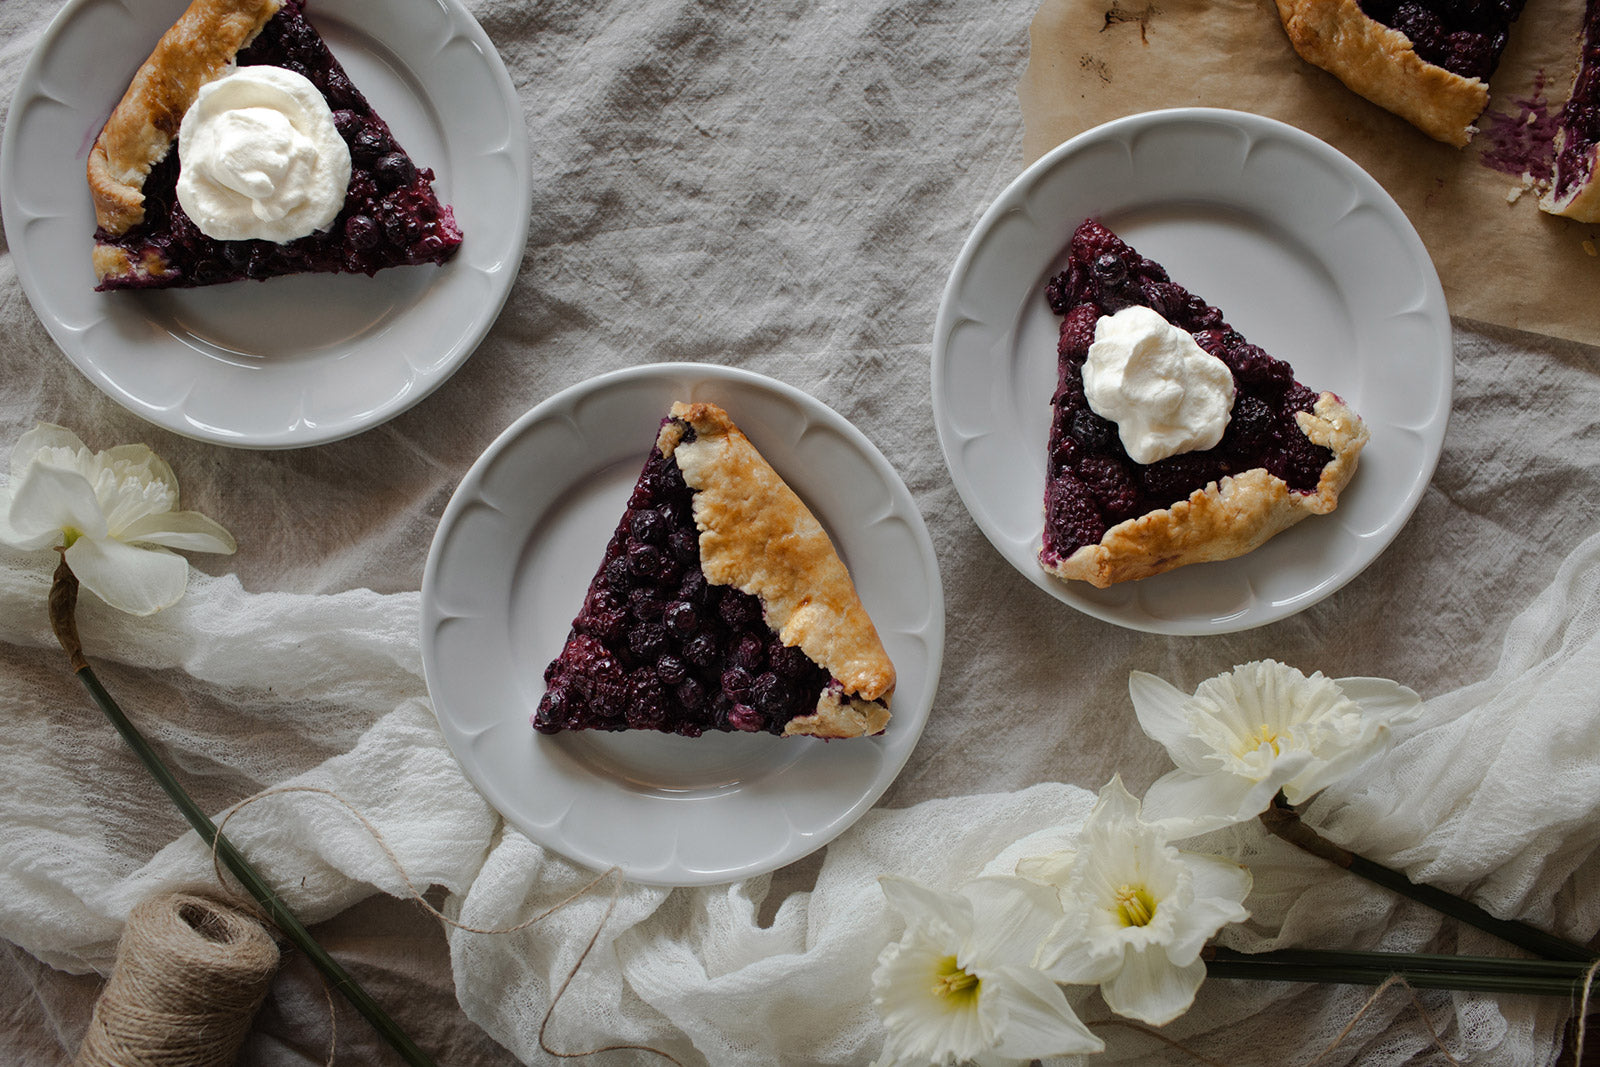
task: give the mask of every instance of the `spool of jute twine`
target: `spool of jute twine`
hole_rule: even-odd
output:
[[[279,949],[263,922],[248,910],[213,897],[189,892],[174,892],[146,899],[132,910],[119,944],[113,973],[94,1008],[88,1032],[74,1062],[75,1067],[222,1067],[233,1063],[279,964]]]

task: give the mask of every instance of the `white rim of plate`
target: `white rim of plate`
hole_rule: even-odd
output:
[[[0,152],[0,207],[25,294],[61,352],[99,389],[141,418],[184,436],[228,446],[264,449],[300,448],[340,440],[379,425],[421,401],[455,372],[491,329],[515,281],[529,223],[531,162],[522,103],[493,43],[459,0],[384,0],[406,8],[406,18],[376,19],[364,0],[313,0],[310,12],[355,82],[422,165],[434,168],[441,201],[452,205],[467,239],[444,266],[400,267],[365,276],[316,274],[149,293],[96,293],[89,261],[94,219],[82,170],[88,149],[122,89],[103,89],[95,75],[54,75],[51,63],[79,63],[86,48],[102,58],[90,70],[112,70],[98,80],[127,82],[103,56],[130,40],[149,40],[128,52],[125,73],[130,76],[185,3],[132,8],[120,0],[70,0],[47,27],[18,84]],[[283,353],[252,352],[246,333],[280,342],[284,323],[298,322],[306,343]],[[340,288],[355,283],[357,301],[339,301]],[[57,160],[50,168],[29,172],[40,157]],[[439,144],[438,156],[419,149],[418,142]],[[381,24],[381,38],[354,27]]]
[[[907,487],[879,450],[845,418],[805,392],[757,373],[707,364],[666,362],[605,373],[556,393],[516,420],[491,443],[463,476],[439,523],[424,570],[421,624],[424,673],[442,731],[469,779],[504,818],[538,844],[600,871],[614,866],[636,883],[677,886],[718,884],[771,871],[823,847],[868,811],[904,768],[931,711],[941,665],[944,627],[942,584],[930,535]],[[537,734],[527,722],[544,690],[541,671],[558,650],[652,441],[655,427],[673,399],[718,401],[730,412],[823,522],[847,561],[899,674],[888,731],[878,737],[837,741],[708,733],[694,740],[646,731]],[[569,601],[545,609],[550,579],[538,575],[540,545],[557,540],[561,509],[580,506],[607,521],[599,544],[584,540],[582,554],[559,580],[578,589]],[[707,833],[729,840],[711,863],[691,852]],[[532,630],[553,645],[519,654],[519,637]],[[740,827],[765,819],[756,839],[739,840]],[[601,437],[608,449],[597,456],[585,435]],[[863,484],[853,484],[841,464],[854,468]],[[645,425],[630,424],[646,408],[651,412]],[[584,498],[601,481],[610,487]]]
[[[1324,142],[1290,125],[1258,115],[1213,108],[1176,108],[1119,118],[1073,137],[1029,165],[984,212],[961,250],[940,300],[931,363],[934,418],[947,465],[966,509],[996,549],[1028,580],[1062,602],[1100,620],[1135,630],[1175,635],[1225,634],[1282,620],[1330,595],[1369,565],[1398,534],[1420,501],[1438,462],[1449,414],[1454,379],[1451,328],[1441,284],[1418,234],[1393,199],[1357,164]],[[1056,579],[1035,558],[1042,523],[1045,438],[1021,440],[1028,413],[1003,408],[1009,359],[1047,360],[1047,383],[1055,382],[1055,350],[1014,352],[1049,276],[1059,270],[1072,229],[1084,218],[1156,217],[1165,211],[1238,216],[1312,252],[1303,227],[1339,225],[1385,241],[1412,273],[1407,291],[1388,300],[1386,328],[1412,342],[1409,364],[1382,367],[1394,382],[1368,385],[1359,400],[1333,382],[1320,383],[1346,397],[1375,431],[1354,481],[1333,514],[1309,519],[1243,558],[1187,567],[1106,590]],[[985,496],[984,474],[968,458],[976,442],[987,436],[1002,457],[1038,483],[1026,538],[1016,508],[1000,517]],[[1336,537],[1350,556],[1344,564],[1307,572],[1308,584],[1261,599],[1248,587],[1263,580],[1265,561],[1278,558],[1288,543],[1326,553],[1318,538]],[[1317,179],[1306,221],[1273,216],[1281,204],[1240,203],[1248,191],[1291,202],[1299,193],[1240,185],[1247,163],[1261,171],[1287,167],[1290,176]],[[1156,592],[1183,585],[1186,592],[1219,577],[1246,590],[1244,602],[1210,614],[1164,611]],[[1135,181],[1134,159],[1155,139],[1180,135],[1212,137],[1191,156],[1171,160],[1158,177]],[[1241,320],[1240,307],[1174,268],[1173,279],[1218,305],[1251,341],[1262,342]],[[976,269],[1004,275],[1005,296],[991,299],[968,291]],[[1366,335],[1359,336],[1356,354],[1334,377],[1372,371],[1376,356]],[[1091,189],[1072,186],[1072,168],[1092,165],[1123,169]],[[1396,486],[1392,499],[1359,509],[1364,479]],[[1044,385],[1035,422],[1048,426],[1049,383]],[[1409,413],[1394,411],[1394,391],[1409,388]],[[1365,300],[1374,286],[1340,277]],[[1407,456],[1403,470],[1394,470],[1385,448]],[[1336,250],[1346,252],[1354,234],[1339,231]],[[1165,263],[1163,256],[1130,240],[1143,253]],[[1055,205],[1075,202],[1071,219]],[[1301,378],[1317,389],[1315,370]]]

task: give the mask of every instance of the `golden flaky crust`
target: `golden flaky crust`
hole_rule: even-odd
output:
[[[869,701],[856,697],[825,690],[818,702],[816,711],[811,715],[797,716],[784,726],[783,736],[811,736],[825,738],[844,738],[876,735],[883,732],[890,718],[890,713],[884,699]]]
[[[1322,393],[1311,412],[1296,414],[1301,430],[1313,442],[1335,453],[1323,470],[1315,493],[1296,493],[1283,481],[1260,467],[1214,482],[1171,507],[1128,520],[1109,529],[1098,544],[1083,546],[1057,565],[1045,567],[1062,578],[1087,581],[1101,589],[1119,582],[1148,577],[1187,564],[1228,559],[1248,553],[1278,533],[1310,515],[1330,513],[1355,472],[1358,456],[1370,436],[1363,422],[1333,393]]]
[[[887,701],[895,683],[895,672],[844,564],[817,520],[720,407],[709,403],[684,404],[675,403],[656,443],[664,455],[674,460],[694,494],[693,509],[698,528],[702,570],[710,583],[732,586],[760,598],[767,621],[786,645],[797,646],[843,685],[843,693],[825,691],[814,714],[795,718],[784,732],[826,737],[848,737],[881,732],[888,718]],[[695,430],[692,442],[684,431],[685,425]]]
[[[114,236],[125,233],[144,218],[143,184],[151,168],[166,156],[177,136],[181,121],[202,86],[218,77],[282,5],[282,0],[194,0],[135,74],[125,94],[109,118],[89,154],[87,176],[98,225]],[[97,254],[95,268],[101,278],[123,265]]]
[[[1488,84],[1476,78],[1465,78],[1419,58],[1405,35],[1366,16],[1356,0],[1275,0],[1283,23],[1295,51],[1309,62],[1337,76],[1350,89],[1412,123],[1432,137],[1458,147],[1466,145],[1477,131],[1473,123],[1488,105]]]

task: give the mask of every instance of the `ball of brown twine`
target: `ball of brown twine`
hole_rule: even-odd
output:
[[[113,973],[95,1006],[87,1035],[74,1062],[75,1067],[220,1067],[233,1063],[279,964],[279,949],[267,929],[252,913],[211,897],[183,891],[148,898],[133,909],[118,947]]]

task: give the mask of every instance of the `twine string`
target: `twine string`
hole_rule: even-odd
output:
[[[113,973],[93,1009],[89,1029],[74,1060],[74,1067],[224,1067],[233,1063],[280,962],[279,948],[254,910],[202,894],[182,891],[150,897],[133,908],[119,943]]]
[[[1584,1055],[1584,1048],[1587,1032],[1587,1016],[1593,987],[1597,972],[1600,972],[1600,960],[1596,960],[1586,971],[1581,989],[1576,1017],[1577,1021],[1574,1045],[1574,1057],[1572,1067],[1581,1067]]]
[[[1176,1051],[1180,1052],[1209,1067],[1229,1067],[1231,1066],[1206,1056],[1194,1049],[1150,1027],[1128,1019],[1107,1017],[1085,1023],[1090,1029],[1099,1028],[1121,1027],[1155,1039]]]
[[[1390,987],[1398,985],[1406,990],[1433,1044],[1447,1061],[1455,1067],[1460,1067],[1459,1061],[1453,1057],[1439,1035],[1413,987],[1401,975],[1391,975],[1377,987],[1343,1029],[1324,1050],[1306,1066],[1313,1067],[1325,1059],[1340,1046],[1360,1021]]]
[[[514,925],[494,928],[472,926],[451,918],[427,901],[378,827],[363,813],[337,792],[322,787],[297,785],[275,787],[255,794],[235,804],[217,825],[219,838],[230,820],[244,809],[271,796],[299,793],[319,795],[334,800],[350,814],[376,843],[404,884],[411,899],[442,924],[467,933],[490,935],[507,935],[523,931],[564,909],[588,894],[608,878],[612,880],[611,894],[605,910],[593,934],[557,989],[543,1015],[538,1032],[539,1046],[544,1053],[561,1058],[579,1058],[606,1052],[628,1050],[652,1053],[682,1067],[682,1062],[667,1052],[647,1045],[613,1044],[577,1052],[562,1052],[551,1047],[546,1040],[546,1031],[562,998],[596,945],[619,900],[623,880],[619,868],[612,866],[544,911]],[[227,884],[214,844],[211,853],[214,874],[220,883]]]

